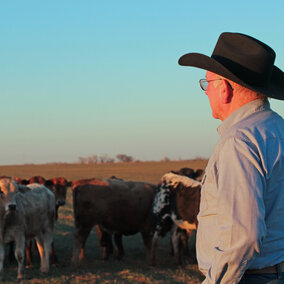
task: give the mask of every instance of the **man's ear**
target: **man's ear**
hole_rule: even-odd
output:
[[[229,83],[225,80],[222,80],[221,98],[221,102],[224,104],[227,104],[231,102],[233,96],[233,92],[232,88]]]

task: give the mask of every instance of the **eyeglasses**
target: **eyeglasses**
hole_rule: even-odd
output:
[[[199,80],[200,86],[203,91],[206,91],[208,86],[209,82],[219,80],[224,80],[220,78],[218,79],[209,80],[205,79],[201,79]]]

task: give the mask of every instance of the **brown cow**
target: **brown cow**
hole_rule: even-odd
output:
[[[66,200],[67,188],[71,186],[73,182],[69,182],[66,178],[62,177],[55,177],[57,178],[53,178],[46,181],[46,186],[52,190],[55,195],[56,201],[56,214],[57,216],[58,212],[59,207],[65,205]]]
[[[107,260],[112,252],[113,254],[112,234],[104,230],[101,226],[97,225],[95,225],[96,231],[100,246],[103,247],[103,260]],[[99,180],[96,178],[89,178],[87,179],[83,179],[72,181],[72,188],[86,184],[92,184],[97,185]],[[124,251],[122,245],[122,237],[121,235],[114,239],[119,241],[116,242],[116,257],[119,259],[123,257]],[[111,176],[110,179],[116,178],[117,177]]]
[[[18,263],[18,272],[17,279],[22,279],[24,275],[24,260],[25,256],[24,252],[25,242],[35,237],[40,254],[41,260],[41,272],[48,272],[49,268],[49,253],[53,236],[54,225],[55,221],[55,196],[49,189],[41,185],[35,185],[29,188],[23,185],[19,185],[11,179],[0,179],[1,198],[0,199],[0,221],[2,225],[0,228],[1,231],[0,236],[0,275],[3,276],[4,247],[4,243],[15,241],[15,256]]]
[[[44,177],[40,176],[34,176],[29,179],[29,184],[37,183],[40,184],[44,185],[48,188],[55,194],[56,202],[56,219],[58,215],[58,211],[59,207],[65,205],[67,189],[72,183],[66,180],[65,178],[61,177],[54,178],[50,179],[45,179]]]
[[[84,248],[86,240],[92,228],[97,224],[106,231],[110,233],[114,233],[128,235],[132,235],[140,232],[143,238],[144,243],[147,249],[147,259],[149,260],[151,248],[151,241],[153,233],[153,228],[151,210],[156,185],[140,182],[128,181],[124,181],[116,179],[107,179],[105,180],[93,179],[92,184],[85,184],[79,185],[75,183],[73,187],[73,201],[75,224],[75,229],[72,261],[73,265],[77,266],[79,261],[83,260],[84,254]]]
[[[110,255],[113,253],[112,235],[114,235],[112,233],[108,232],[101,227],[103,226],[97,225],[95,226],[100,246],[103,248],[103,257],[102,255],[103,260],[108,260]],[[116,259],[121,259],[124,255],[124,250],[122,242],[122,234],[118,233],[114,233],[115,249],[115,255]],[[86,179],[82,179],[78,180],[72,182],[72,188],[74,188],[79,185],[90,184],[92,184],[97,185],[99,180],[96,178],[90,178]],[[109,179],[124,180],[113,176],[112,175]]]

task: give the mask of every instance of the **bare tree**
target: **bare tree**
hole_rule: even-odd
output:
[[[169,159],[166,155],[165,158],[164,156],[162,160],[160,161],[165,162],[166,162],[170,161],[170,157]]]
[[[78,160],[80,164],[86,164],[87,162],[87,158],[83,157],[79,157]]]
[[[112,159],[108,154],[103,154],[99,159],[101,163],[113,163],[114,161],[113,157]]]
[[[134,161],[134,158],[131,156],[124,154],[119,154],[115,157],[121,162],[130,162]]]
[[[86,158],[87,159],[87,163],[90,164],[94,164],[98,163],[99,159],[97,155],[93,155]]]

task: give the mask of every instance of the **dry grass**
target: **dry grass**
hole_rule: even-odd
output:
[[[170,253],[170,245],[169,236],[167,236],[159,242],[157,254],[158,262],[157,266],[153,267],[148,266],[145,261],[145,251],[140,234],[123,238],[126,255],[122,261],[118,261],[112,258],[108,261],[102,261],[102,251],[98,244],[97,238],[94,230],[90,235],[87,241],[86,248],[86,262],[83,267],[75,271],[71,269],[70,262],[72,251],[74,227],[71,190],[68,190],[67,199],[67,204],[59,210],[59,219],[56,225],[54,240],[58,257],[60,262],[58,266],[51,267],[49,275],[41,275],[39,271],[39,257],[36,255],[33,268],[26,269],[26,280],[22,283],[117,283],[200,283],[203,278],[199,272],[196,264],[187,263],[182,267],[178,267],[174,264],[174,260]],[[88,165],[68,164],[42,165],[6,166],[0,166],[0,176],[5,175],[15,177],[27,178],[37,175],[41,175],[47,178],[63,176],[70,180],[93,177],[103,178],[107,178],[113,175],[128,180],[146,181],[154,183],[157,183],[162,175],[170,170],[177,170],[183,167],[199,168],[204,169],[208,160],[194,160],[188,161],[150,162]],[[16,263],[5,264],[4,283],[14,283],[16,278]]]

